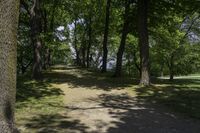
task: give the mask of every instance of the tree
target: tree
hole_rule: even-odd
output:
[[[41,13],[40,4],[40,0],[35,0],[32,2],[34,2],[30,12],[30,19],[31,35],[31,39],[33,47],[34,52],[33,67],[32,77],[35,79],[39,79],[41,78],[42,64],[41,59],[41,55],[42,41],[40,37],[40,34],[42,30]]]
[[[0,99],[0,131],[3,133],[13,133],[15,129],[14,124],[14,108],[15,104],[16,86],[16,79],[17,49],[17,31],[19,11],[19,0],[1,0],[0,3],[0,94],[1,92]]]
[[[43,28],[44,35],[49,36],[47,37],[50,42],[53,42],[54,36],[53,36],[55,25],[55,20],[56,10],[58,5],[60,1],[56,0],[52,0],[54,1],[51,3],[49,1],[47,2],[51,4],[50,8],[49,6],[50,9],[48,9],[47,4],[45,3],[43,3],[42,12]],[[46,45],[46,42],[45,44],[45,48],[46,46],[44,58],[43,68],[46,69],[51,65],[51,50],[49,44],[52,44],[50,43]],[[47,19],[49,18],[50,20]],[[51,10],[49,11],[47,10]]]
[[[106,17],[105,26],[104,33],[103,48],[103,61],[102,68],[102,72],[106,72],[107,70],[107,59],[108,53],[107,44],[108,40],[109,26],[109,22],[110,12],[111,0],[107,0],[106,11]]]
[[[170,23],[168,24],[163,24],[154,29],[153,37],[156,42],[155,46],[152,49],[157,51],[151,52],[151,53],[156,56],[151,56],[154,60],[156,59],[157,61],[153,63],[153,67],[157,64],[161,65],[161,69],[163,69],[165,64],[168,68],[167,73],[169,76],[170,81],[172,81],[173,80],[175,75],[180,74],[186,74],[189,69],[187,68],[190,61],[187,60],[194,57],[192,57],[193,53],[192,54],[191,49],[187,49],[187,47],[191,47],[195,46],[193,41],[196,39],[190,39],[190,35],[193,36],[199,35],[195,33],[198,22],[199,17],[196,13],[190,17],[189,16],[183,17],[182,15],[172,14],[170,15],[172,19]],[[190,57],[186,56],[189,52]],[[154,67],[151,68],[155,71]],[[192,66],[191,63],[190,66]]]
[[[122,32],[122,35],[120,44],[117,55],[117,60],[115,72],[114,76],[116,77],[121,76],[122,66],[122,61],[123,55],[125,48],[126,42],[126,38],[128,34],[129,24],[129,16],[130,4],[130,0],[126,0],[125,5],[124,21]]]
[[[147,22],[148,18],[148,0],[139,0],[138,3],[138,30],[139,38],[140,56],[141,71],[141,75],[140,84],[143,85],[149,85],[150,83],[149,66],[149,50],[148,33],[148,26]]]
[[[88,22],[89,20],[88,24],[87,29],[88,27],[88,40],[87,53],[87,68],[91,67],[90,66],[90,51],[92,43],[92,13],[90,12],[92,12],[90,9],[89,16],[89,18]]]

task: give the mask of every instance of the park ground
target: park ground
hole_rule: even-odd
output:
[[[110,73],[104,74],[90,70],[73,67],[62,66],[61,65],[52,67],[49,71],[44,72],[44,76],[42,81],[36,81],[32,80],[27,76],[18,76],[17,92],[16,115],[16,124],[18,129],[23,133],[200,133],[200,77],[195,75],[190,77],[178,78],[171,82],[166,79],[152,79],[153,84],[149,87],[142,87],[137,85],[138,81],[135,79],[126,77],[118,78],[112,78]]]

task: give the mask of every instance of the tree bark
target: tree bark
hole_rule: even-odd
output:
[[[85,68],[86,66],[86,49],[84,43],[81,49],[82,53],[82,67]]]
[[[169,68],[170,74],[170,79],[168,80],[173,81],[174,77],[174,55],[172,55],[170,59],[170,63],[169,66],[170,64]]]
[[[142,85],[150,85],[149,64],[149,50],[148,33],[148,26],[147,22],[148,18],[148,0],[139,0],[138,3],[138,28],[139,38],[140,56],[141,71],[141,75],[140,84]]]
[[[110,12],[111,0],[107,0],[106,10],[106,14],[105,29],[104,33],[103,48],[103,59],[102,68],[102,72],[106,72],[107,70],[107,59],[108,53],[107,44],[108,40],[109,28]]]
[[[41,79],[42,75],[41,73],[42,69],[41,54],[42,42],[40,38],[40,34],[42,30],[41,19],[40,1],[41,0],[34,0],[33,7],[31,9],[31,15],[30,13],[31,17],[30,21],[31,31],[31,37],[34,53],[33,57],[34,55],[33,66],[32,77],[37,80],[40,79]]]
[[[76,54],[76,65],[80,66],[81,65],[80,52],[80,51],[77,46],[77,20],[75,20],[74,25],[75,25],[74,30],[74,47]]]
[[[42,65],[41,56],[40,51],[41,53],[42,44],[40,39],[37,39],[33,41],[33,43],[34,47],[33,45],[34,53],[34,60],[33,71],[32,75],[33,73],[32,77],[37,80],[43,78],[41,77],[42,75],[41,73],[42,69]]]
[[[134,50],[133,61],[135,66],[139,73],[139,74],[141,78],[141,68],[139,64],[140,63],[137,63],[136,50]]]
[[[44,69],[46,70],[50,65],[50,49],[48,47],[45,51],[44,62]]]
[[[91,67],[90,66],[90,50],[92,43],[92,25],[91,14],[89,18],[88,31],[88,39],[89,37],[88,41],[87,52],[87,68]]]
[[[43,21],[42,26],[42,30],[44,34],[48,32],[48,26],[47,13],[46,9],[44,9],[41,11],[42,19],[42,23]],[[44,61],[43,65],[43,69],[45,70],[49,67],[48,60],[49,54],[49,50],[48,46],[45,47],[47,47],[44,52],[44,57],[43,61],[44,59],[43,63]],[[45,46],[45,42],[43,42],[43,46]]]
[[[117,56],[117,60],[115,72],[114,76],[117,77],[121,76],[122,70],[122,61],[124,50],[125,50],[126,40],[128,34],[128,30],[129,26],[128,27],[129,23],[129,19],[128,14],[129,16],[129,11],[130,7],[129,9],[130,4],[129,0],[126,0],[125,10],[124,19],[124,23],[122,33],[121,41],[118,51]]]
[[[0,0],[0,132],[3,133],[11,133],[15,132],[14,117],[15,98],[16,96],[16,75],[17,55],[17,29],[18,25],[19,9],[19,0]]]
[[[130,56],[128,56],[128,63],[127,61],[128,69],[128,75],[131,76],[131,65]]]
[[[170,72],[170,79],[168,80],[173,81],[174,77],[173,69],[171,69]]]

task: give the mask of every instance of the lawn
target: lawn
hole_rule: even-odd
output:
[[[18,76],[17,88],[17,92],[16,113],[16,123],[19,130],[24,133],[36,132],[38,127],[42,130],[37,132],[44,132],[42,131],[48,132],[48,126],[53,126],[49,120],[53,117],[58,116],[60,112],[61,112],[65,109],[61,108],[63,107],[63,95],[62,91],[58,88],[53,87],[51,83],[48,79],[44,79],[43,81],[35,81],[30,79],[29,76],[20,76],[19,78]]]
[[[175,78],[173,82],[171,82],[166,79],[157,79],[153,80],[153,84],[149,87],[140,87],[138,86],[136,90],[139,98],[156,103],[162,104],[176,112],[178,112],[186,116],[189,116],[195,118],[200,119],[200,76],[196,75],[194,76],[189,76],[179,77]]]

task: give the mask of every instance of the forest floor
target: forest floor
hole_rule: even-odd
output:
[[[186,79],[176,80],[172,83],[170,83],[166,80],[155,80],[153,85],[149,87],[141,87],[137,85],[137,80],[130,78],[115,78],[107,77],[110,75],[72,67],[60,66],[56,66],[44,73],[44,81],[35,81],[22,77],[18,78],[18,83],[16,111],[16,123],[19,130],[23,133],[199,133],[200,129],[200,79]]]

